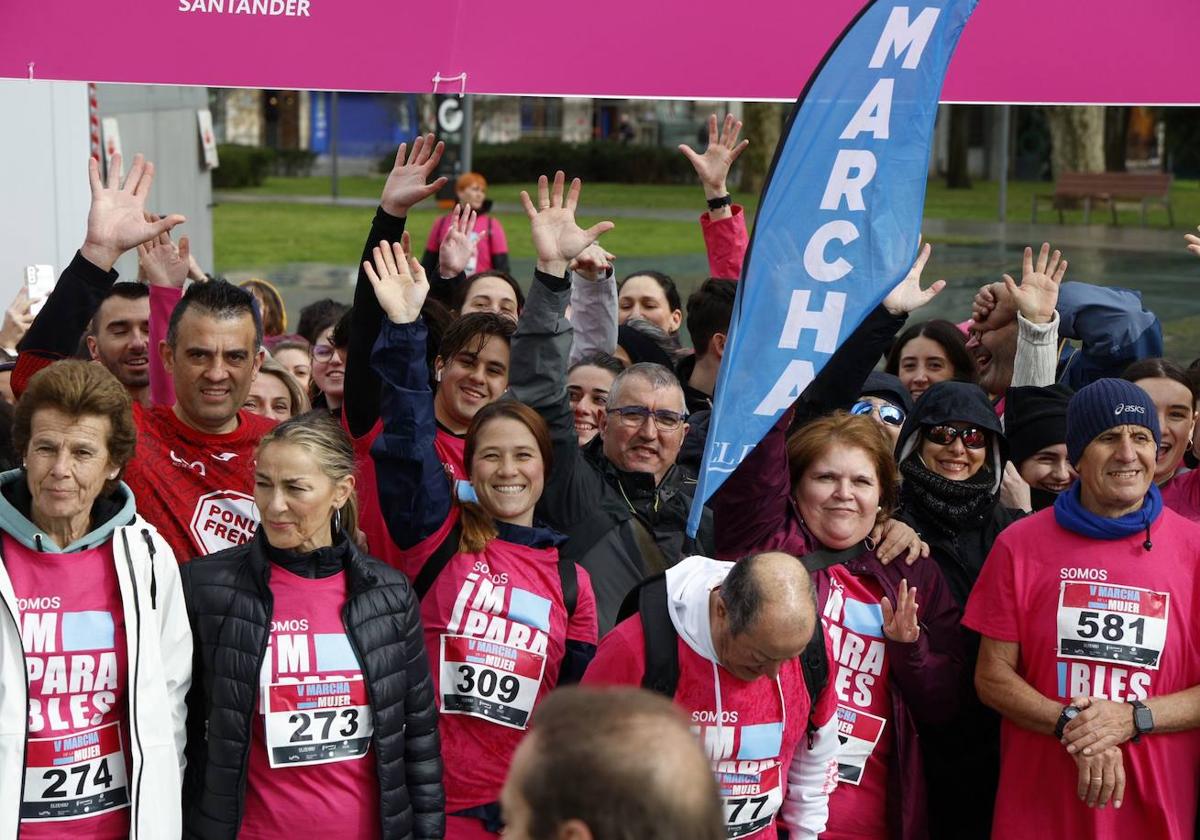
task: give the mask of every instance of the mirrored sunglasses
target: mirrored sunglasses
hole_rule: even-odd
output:
[[[903,425],[906,415],[902,409],[890,404],[877,406],[865,400],[856,402],[850,409],[850,413],[856,415],[869,415],[876,411],[883,422],[889,425],[898,427]]]
[[[982,449],[986,447],[988,440],[988,435],[986,431],[975,427],[958,427],[947,425],[936,425],[924,427],[923,432],[925,439],[938,445],[945,446],[951,445],[956,438],[960,439],[965,447],[969,449]]]

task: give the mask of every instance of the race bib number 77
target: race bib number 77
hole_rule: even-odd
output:
[[[1059,657],[1116,663],[1147,669],[1158,669],[1167,637],[1170,594],[1141,588],[1064,580],[1061,585],[1057,619]]]

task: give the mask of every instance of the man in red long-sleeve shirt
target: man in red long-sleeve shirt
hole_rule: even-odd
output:
[[[265,355],[260,348],[262,327],[249,294],[224,282],[193,284],[172,312],[164,343],[152,350],[174,381],[175,403],[147,408],[135,403],[134,416],[139,432],[137,452],[122,476],[135,494],[138,511],[163,534],[180,562],[247,541],[256,531],[259,515],[253,501],[253,451],[261,437],[274,423],[240,409]],[[18,395],[33,374],[53,361],[71,355],[86,326],[118,277],[112,267],[123,252],[159,236],[184,220],[180,215],[149,222],[143,208],[154,177],[154,166],[136,155],[124,184],[120,184],[121,158],[114,155],[106,185],[101,182],[97,162],[89,163],[92,197],[85,240],[22,342],[12,382]]]

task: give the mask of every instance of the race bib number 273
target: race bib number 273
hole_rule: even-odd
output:
[[[1061,585],[1057,617],[1058,653],[1060,657],[1115,663],[1137,668],[1158,669],[1167,637],[1170,594],[1140,588],[1065,580]]]
[[[354,680],[271,684],[268,689],[270,706],[264,723],[270,767],[274,768],[310,765],[359,759],[367,753],[373,736],[373,722],[365,682],[361,679]]]

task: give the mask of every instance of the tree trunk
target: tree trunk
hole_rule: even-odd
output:
[[[1051,161],[1052,177],[1057,179],[1062,172],[1103,172],[1105,167],[1104,123],[1104,106],[1048,106],[1045,110],[1051,137]]]
[[[968,160],[969,148],[969,124],[970,114],[966,105],[950,105],[949,110],[949,144],[947,161],[946,184],[949,189],[969,189],[971,185]]]
[[[1127,142],[1131,113],[1131,108],[1122,106],[1110,106],[1105,108],[1104,133],[1104,143],[1105,171],[1122,172],[1126,171]]]
[[[756,195],[761,192],[781,136],[785,106],[778,103],[748,102],[744,104],[742,137],[751,141],[739,160],[741,171],[740,190]]]

